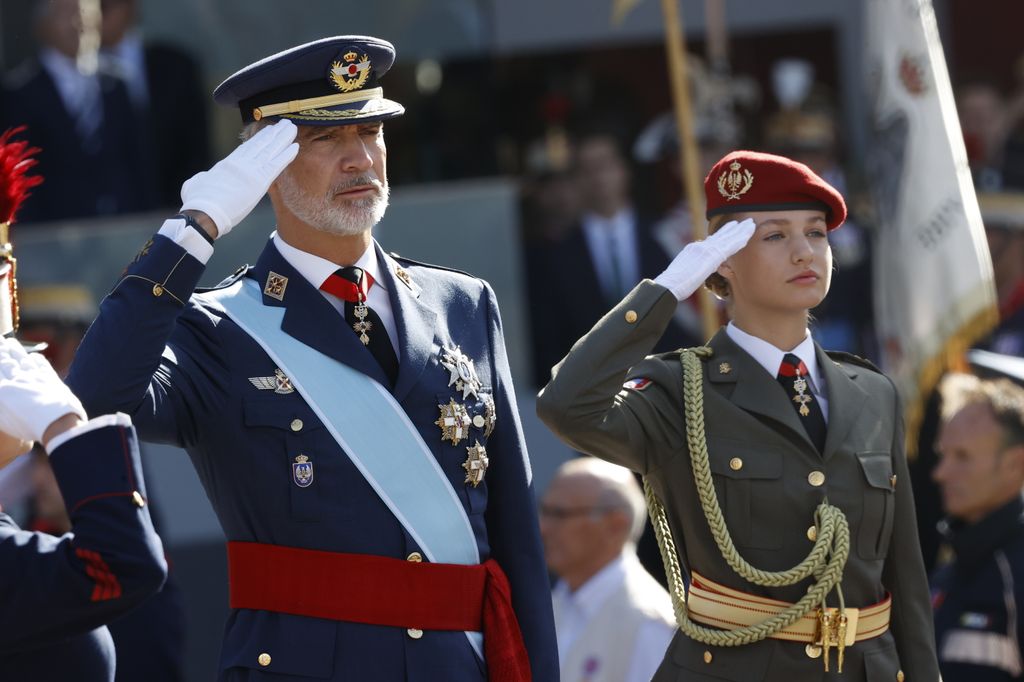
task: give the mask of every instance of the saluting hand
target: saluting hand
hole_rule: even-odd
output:
[[[655,282],[671,290],[678,300],[682,301],[691,296],[724,261],[744,247],[754,233],[756,225],[752,219],[748,218],[740,222],[730,221],[706,239],[688,244],[673,260],[665,271],[655,278]]]
[[[67,415],[73,415],[86,420],[86,413],[80,401],[64,383],[43,356],[26,352],[16,340],[8,338],[0,341],[0,431],[21,440],[42,442],[49,426]]]
[[[204,212],[216,225],[215,239],[226,234],[250,213],[282,171],[298,155],[299,145],[294,141],[298,130],[290,120],[283,119],[264,128],[207,171],[198,173],[186,181],[181,187],[182,211],[190,210]]]

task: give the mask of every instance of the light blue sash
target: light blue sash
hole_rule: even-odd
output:
[[[248,277],[228,287],[204,294],[201,299],[218,304],[233,321],[256,341],[283,372],[368,482],[432,562],[469,565],[480,563],[479,550],[465,510],[436,459],[403,409],[388,391],[376,381],[304,344],[281,330],[284,308],[264,306],[258,284]],[[467,633],[478,654],[482,653],[482,639],[478,633]]]

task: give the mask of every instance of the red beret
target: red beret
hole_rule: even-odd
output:
[[[825,211],[828,231],[839,227],[846,219],[847,209],[843,198],[839,192],[805,165],[785,157],[752,151],[741,150],[729,153],[714,165],[704,181],[707,208],[706,217],[728,213],[814,209]]]

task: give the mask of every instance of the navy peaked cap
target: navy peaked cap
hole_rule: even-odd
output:
[[[236,72],[221,83],[212,94],[217,104],[239,107],[243,123],[249,123],[257,120],[287,118],[300,125],[339,125],[389,119],[405,113],[401,104],[384,98],[379,80],[391,67],[395,58],[395,46],[384,40],[368,36],[349,35],[326,38],[297,46],[262,59]]]

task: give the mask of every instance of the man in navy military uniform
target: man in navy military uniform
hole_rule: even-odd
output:
[[[1024,388],[1005,378],[992,380],[964,374],[949,374],[941,385],[942,421],[935,447],[941,458],[932,473],[941,490],[944,509],[948,516],[939,526],[952,554],[931,578],[939,667],[945,682],[989,682],[1019,680],[1024,676],[1021,647],[1024,624],[1024,503],[1021,492],[1024,481]],[[992,366],[1014,358],[992,354],[983,363]]]
[[[531,480],[494,294],[487,283],[468,275],[387,255],[370,235],[388,203],[382,121],[403,114],[403,106],[384,98],[379,80],[395,59],[389,42],[362,36],[340,36],[305,44],[245,67],[218,86],[214,99],[241,110],[244,143],[224,160],[184,183],[182,213],[167,221],[117,283],[83,342],[68,380],[91,410],[122,409],[132,413],[142,437],[186,447],[227,535],[232,606],[222,651],[220,680],[557,680],[558,666],[547,579],[542,555]],[[210,291],[194,291],[216,239],[224,237],[269,190],[278,224],[257,263]]]
[[[21,530],[7,513],[0,516],[0,680],[113,682],[115,667],[114,644],[104,624],[122,615],[159,590],[166,576],[166,562],[145,503],[145,492],[134,432],[126,414],[110,415],[86,421],[83,407],[41,355],[28,355],[16,340],[0,340],[0,467],[31,448],[33,440],[45,446],[70,515],[73,533],[59,537]]]

